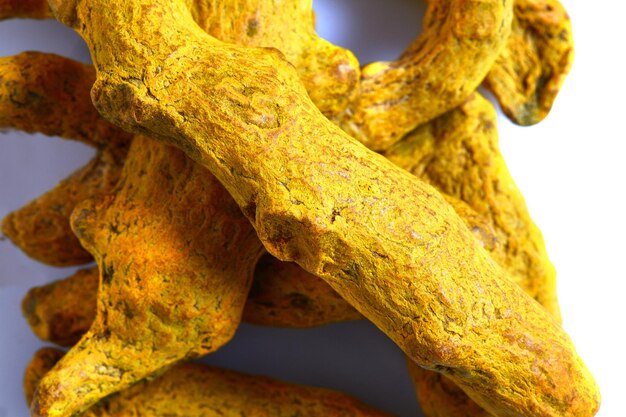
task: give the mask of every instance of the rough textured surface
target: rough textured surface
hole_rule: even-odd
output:
[[[430,123],[421,127],[388,151],[386,155],[394,162],[433,184],[439,189],[461,199],[477,211],[491,228],[494,234],[482,233],[488,228],[479,226],[477,235],[496,262],[503,266],[525,291],[546,307],[555,318],[560,321],[560,313],[557,299],[554,269],[548,259],[541,234],[530,218],[521,195],[510,176],[498,149],[495,112],[490,103],[475,93],[465,103]],[[466,394],[443,375],[423,370],[408,359],[407,364],[425,415],[429,417],[452,417],[463,416],[478,417],[490,415],[469,398]]]
[[[90,91],[95,79],[95,72],[92,66],[52,54],[36,52],[24,52],[17,55],[0,58],[0,128],[16,129],[31,133],[40,133],[79,141],[88,145],[100,148],[108,145],[112,138],[124,135],[130,136],[101,117],[91,103]]]
[[[254,280],[245,305],[242,320],[253,324],[269,326],[303,328],[324,325],[336,322],[363,319],[362,315],[343,299],[323,280],[305,271],[295,263],[280,261],[266,253],[257,263],[254,274]],[[29,290],[22,303],[23,312],[34,333],[40,338],[63,346],[72,346],[88,330],[95,316],[99,275],[97,267],[80,271],[67,278]],[[497,241],[492,225],[461,201],[448,197],[449,201],[479,241],[487,248],[493,248]]]
[[[335,292],[329,285],[319,278],[308,273],[295,264],[279,261],[268,254],[260,259],[255,269],[254,280],[243,311],[243,321],[259,325],[298,328],[318,326],[335,322],[362,319],[361,315]],[[41,339],[63,346],[75,345],[84,333],[88,331],[96,315],[97,294],[99,275],[97,267],[82,270],[67,278],[29,290],[22,303],[23,313],[34,333]]]
[[[98,268],[94,267],[81,270],[67,278],[50,283],[40,287],[31,288],[22,301],[22,312],[33,332],[42,340],[49,341],[62,346],[70,346],[75,344],[90,327],[96,315],[97,295],[99,280]]]
[[[227,2],[199,0],[187,0],[186,2],[199,26],[217,39],[244,45],[277,48],[294,65],[311,98],[322,113],[336,122],[347,132],[370,148],[378,150],[385,148],[419,125],[457,106],[480,84],[503,47],[509,34],[513,1],[475,0],[468,2],[453,0],[430,2],[425,18],[423,32],[397,61],[372,63],[366,66],[361,74],[358,61],[350,52],[317,37],[313,25],[311,0],[273,1],[243,0]]]
[[[102,150],[87,164],[59,183],[56,187],[17,210],[7,215],[2,221],[2,231],[11,241],[32,258],[50,265],[62,266],[86,264],[93,261],[91,254],[84,249],[70,228],[69,219],[73,210],[79,202],[99,194],[111,192],[118,182],[128,144],[120,144]]]
[[[137,213],[137,206],[145,205],[141,194],[135,195],[133,190],[145,187],[153,189],[155,194],[162,193],[161,189],[183,187],[179,184],[186,181],[182,191],[190,195],[204,192],[203,178],[211,175],[200,167],[185,180],[185,173],[177,170],[179,154],[166,151],[164,145],[142,141],[142,145],[134,146],[117,194],[110,198],[122,203],[106,206],[107,215],[97,227],[85,222],[81,214],[77,214],[77,231],[90,251],[94,253],[104,274],[108,266],[118,273],[122,282],[129,281],[138,266],[135,259],[131,262],[121,260],[123,272],[116,265],[110,266],[109,261],[117,252],[127,250],[122,244],[111,245],[112,238],[104,234],[105,238],[91,236],[93,229],[118,230],[120,220],[114,216],[118,212],[121,217],[136,215],[149,221],[149,217]],[[57,408],[73,411],[84,408],[98,399],[156,371],[181,358],[208,352],[219,347],[221,341],[208,349],[204,340],[197,337],[188,337],[185,343],[169,345],[167,350],[149,355],[142,353],[145,357],[118,376],[102,383],[103,377],[95,374],[83,381],[66,377],[79,369],[84,369],[82,362],[117,367],[126,360],[131,364],[132,358],[112,359],[115,343],[102,343],[100,333],[107,332],[125,342],[132,335],[118,334],[97,319],[94,326],[77,348],[72,349],[68,355],[46,379],[46,391],[58,401]],[[262,18],[261,12],[269,10],[266,3],[243,2],[234,8],[232,2],[206,4],[202,2],[193,3],[194,17],[200,21],[212,21],[222,12],[239,13],[248,25],[249,11],[257,19],[253,25],[256,29],[246,34],[245,40],[251,43],[250,37],[262,44],[272,38],[272,45],[290,47],[304,56],[308,54],[308,58],[298,61],[303,67],[301,73],[305,79],[309,71],[316,71],[315,77],[308,79],[310,83],[319,84],[323,97],[329,99],[332,94],[328,89],[339,89],[338,97],[342,96],[345,89],[340,82],[352,82],[356,77],[338,73],[338,67],[349,67],[350,60],[355,61],[351,54],[313,36],[310,2],[293,2],[293,6],[289,11],[293,19],[288,19],[287,9],[281,16],[306,36],[283,36],[290,31],[278,31],[270,23],[278,17],[267,14]],[[252,268],[263,247],[259,241],[251,237],[246,245],[230,245],[227,241],[233,237],[225,235],[206,237],[214,246],[225,240],[223,250],[237,248],[237,252],[219,257],[220,251],[207,256],[206,262],[210,267],[199,265],[192,281],[197,284],[178,287],[179,293],[193,293],[195,285],[200,285],[200,277],[213,267],[215,281],[228,281],[232,293],[205,295],[220,300],[229,297],[239,299],[246,296],[249,282],[242,283],[239,275],[232,277],[234,266],[228,265],[239,261],[239,272]],[[186,218],[181,227],[188,229],[201,224],[201,230],[222,229],[239,229],[244,223],[251,230],[250,225],[238,210],[228,210],[233,201],[224,202],[227,213],[221,216],[216,214],[217,206],[205,207],[205,200],[199,199],[194,201],[190,198],[185,204],[171,204],[162,206],[160,210],[169,210],[165,216],[169,219]],[[156,232],[158,221],[153,225],[140,222],[133,224],[126,235],[139,236],[144,240],[137,247],[157,246],[163,242],[156,242],[160,237]],[[100,291],[98,317],[108,317],[126,303],[123,296]],[[237,325],[233,319],[227,324],[219,322],[230,318],[206,316],[206,320],[197,324],[195,330],[199,333],[211,331],[212,327],[229,325],[227,334],[231,334]],[[177,259],[179,248],[169,248],[171,254],[168,269],[186,271],[191,268],[182,255]],[[239,26],[229,21],[222,24],[221,34],[235,40],[247,26]],[[157,170],[159,166],[169,172],[162,178],[149,175],[145,179],[129,180],[131,176],[141,176]],[[103,208],[94,202],[94,207],[85,210],[92,217],[100,216]],[[158,279],[169,271],[159,270],[157,266],[152,266],[150,279]],[[180,224],[170,224],[168,229],[159,232],[175,236]],[[74,389],[89,392],[78,399],[67,393]],[[140,317],[147,307],[140,304],[131,308],[137,310],[133,314]],[[92,358],[87,358],[87,347],[99,353]],[[148,332],[147,339],[163,336],[155,331],[153,335]],[[172,300],[165,301],[165,294],[162,309],[176,301]],[[103,239],[109,243],[102,248],[94,247],[102,244]],[[204,180],[210,185],[216,183],[215,179]],[[330,76],[326,77],[319,69],[323,69]],[[65,380],[71,380],[74,385],[66,384]],[[160,213],[153,213],[154,217],[165,215]],[[107,263],[98,260],[107,257]],[[166,197],[161,204],[169,203]],[[98,355],[107,357],[104,362]],[[208,282],[201,285],[208,289]],[[211,30],[220,30],[218,25]],[[194,211],[194,216],[190,216],[189,211]],[[186,164],[190,166],[192,162],[187,160]],[[197,251],[204,256],[204,250]],[[156,155],[151,159],[151,151]],[[107,301],[111,296],[115,301]],[[185,229],[178,233],[186,234]],[[137,291],[140,285],[134,284]],[[223,271],[219,277],[217,271]],[[252,8],[256,3],[257,9]],[[241,284],[238,288],[236,282]]]
[[[230,1],[186,0],[194,19],[200,27],[212,36],[223,41],[244,45],[275,48],[281,51],[297,71],[312,100],[323,113],[329,116],[337,114],[346,109],[349,100],[357,89],[360,78],[360,70],[358,61],[350,51],[334,45],[318,37],[314,28],[314,19],[311,0],[244,0]]]
[[[339,321],[355,320],[363,317],[326,283],[317,277],[306,272],[294,263],[281,262],[270,255],[264,255],[256,266],[254,281],[243,312],[243,320],[259,325],[290,327],[309,327],[323,325]],[[95,316],[98,281],[98,268],[91,268],[80,272],[66,279],[32,289],[23,300],[23,312],[35,334],[42,339],[64,346],[72,346],[88,330]],[[478,408],[459,388],[450,388],[455,385],[445,378],[443,387],[434,387],[443,377],[435,373],[422,370],[409,361],[408,365],[415,380],[418,398],[428,416],[439,416],[453,404],[453,410],[461,410],[464,404],[473,404],[467,409]],[[479,215],[465,203],[452,197],[446,198],[484,247],[493,252],[499,244],[492,224]]]
[[[515,123],[526,126],[537,123],[544,119],[549,112],[561,86],[572,65],[574,53],[571,23],[568,14],[558,0],[515,0],[512,32],[506,46],[485,79],[485,85],[497,98],[504,113]]]
[[[256,42],[262,44],[270,39],[273,46],[284,46],[296,58],[300,58],[296,63],[302,67],[301,75],[306,79],[306,75],[310,73],[309,83],[319,86],[320,96],[330,101],[334,93],[334,104],[344,93],[347,87],[341,87],[342,83],[350,83],[357,79],[355,75],[345,74],[338,70],[344,67],[349,68],[351,61],[356,62],[352,54],[315,37],[312,28],[312,13],[309,2],[293,2],[289,10],[282,10],[281,17],[295,28],[293,32],[283,30],[279,31],[270,22],[277,20],[276,5],[271,9],[268,2],[243,2],[235,7],[232,2],[224,2],[227,4],[198,2],[193,3],[194,17],[201,22],[217,21],[216,16],[226,12],[236,17],[233,21],[223,22],[208,29],[216,31],[232,40],[238,40],[250,43]],[[119,378],[105,385],[100,383],[102,378],[95,376],[89,380],[83,382],[80,389],[91,392],[74,403],[69,395],[65,395],[59,402],[66,400],[69,404],[58,408],[71,407],[84,408],[90,403],[160,369],[181,357],[200,353],[189,353],[190,350],[204,353],[208,351],[204,340],[192,337],[182,346],[169,346],[170,350],[157,355],[153,354],[135,367],[132,372],[126,372],[125,379]],[[188,221],[184,227],[190,228],[196,221],[203,226],[203,230],[213,228],[221,229],[238,228],[243,224],[250,226],[237,209],[239,216],[233,211],[221,218],[213,213],[216,207],[205,208],[202,200],[193,202],[189,200],[186,205],[180,204],[173,204],[168,207],[167,217],[173,219],[179,216],[186,217]],[[251,267],[247,261],[255,261],[262,250],[261,242],[251,238],[249,244],[237,249],[243,251],[220,258],[215,254],[208,257],[207,261],[215,271],[223,270],[222,276],[214,278],[237,282],[231,275],[229,262],[240,262],[240,271]],[[134,173],[151,172],[149,164],[156,166],[177,165],[176,156],[172,158],[167,152],[158,150],[164,146],[154,143],[143,142],[145,149],[139,151],[134,147],[136,153],[129,157],[135,165]],[[56,376],[61,380],[73,369],[79,369],[85,356],[78,353],[86,349],[82,346],[73,350],[47,379],[53,380]],[[123,180],[115,197],[119,202],[120,195],[129,194],[130,206],[145,203],[137,201],[141,198],[132,194],[132,187],[139,188],[155,179],[128,181],[128,174]],[[145,246],[154,245],[158,237],[150,227],[140,223],[134,225],[129,234],[143,236]],[[182,181],[180,172],[173,168],[165,178],[158,179],[161,188],[177,187],[177,183]],[[186,183],[184,192],[191,194],[195,192],[202,193],[202,175],[198,174]],[[119,296],[118,303],[105,303],[99,311],[99,316],[108,317],[118,304],[124,303],[123,297]],[[217,323],[210,323],[210,315],[206,320],[198,325],[197,331],[201,333],[221,324],[214,318]],[[117,229],[119,220],[111,213],[108,219],[102,221],[109,226],[99,225],[104,229]],[[93,232],[93,225],[77,224],[79,232],[83,238]],[[236,289],[234,282],[231,290],[236,292],[232,297],[246,295],[249,282]],[[112,349],[114,345],[99,346],[97,343],[89,342],[90,346],[106,356],[106,351]],[[170,259],[169,268],[186,270],[190,267],[176,264],[184,260]],[[118,246],[108,246],[100,252],[102,258],[111,252],[123,250]],[[120,205],[107,208],[110,213],[120,210],[121,216],[125,216],[125,206]],[[124,277],[132,274],[137,265],[133,264],[125,266]],[[145,161],[140,154],[149,155],[151,151],[156,153],[155,161]],[[93,252],[99,251],[92,244],[98,244],[99,239],[94,237],[88,249]],[[240,17],[247,26],[238,26],[236,13],[241,13]],[[164,273],[155,267],[151,272],[157,277]],[[53,392],[61,383],[52,381],[50,386]],[[193,292],[193,284],[178,290]],[[231,296],[231,294],[213,294],[218,299]],[[93,329],[82,341],[93,339],[91,333],[97,331]],[[192,219],[187,212],[191,210],[198,211]],[[101,293],[99,303],[103,304],[107,297]],[[109,360],[111,366],[117,366],[121,361]],[[237,324],[233,322],[229,331],[233,332]],[[124,340],[130,336],[113,335]],[[214,245],[223,240],[215,237]],[[103,209],[99,206],[91,215]],[[171,248],[173,257],[177,256],[175,250]],[[207,272],[200,268],[198,275]],[[135,306],[138,311],[146,306]],[[215,183],[215,179],[209,179],[209,184]],[[99,331],[114,332],[107,328]],[[291,32],[297,36],[285,36]],[[158,187],[150,186],[158,193]],[[65,391],[69,391],[73,388],[64,387]],[[218,342],[211,350],[220,346]],[[241,38],[241,32],[245,33],[245,37]],[[196,172],[202,172],[202,168],[198,168]],[[340,91],[332,93],[329,89]],[[266,13],[273,9],[273,14]],[[224,247],[231,247],[226,242]],[[162,304],[173,303],[171,300]],[[100,321],[96,320],[96,328]],[[256,20],[250,22],[250,17]],[[143,369],[139,372],[140,364]],[[133,170],[129,168],[126,173]],[[229,239],[225,234],[224,239]],[[129,212],[133,212],[135,206]]]
[[[73,227],[82,244],[94,255],[100,270],[100,283],[96,318],[89,331],[45,377],[40,387],[56,404],[52,412],[73,414],[104,397],[183,359],[194,357],[216,350],[229,340],[238,326],[256,262],[263,250],[252,228],[230,196],[210,173],[174,148],[139,136],[133,139],[116,193],[81,203],[73,213]]]
[[[195,363],[185,363],[174,367],[155,380],[141,382],[121,393],[107,397],[80,416],[85,417],[243,417],[390,417],[390,415],[379,411],[345,394],[335,391],[292,384],[261,376],[254,376]],[[25,379],[25,390],[27,401],[31,401],[36,384],[64,353],[56,349],[46,348],[38,351],[26,370]]]
[[[15,18],[45,19],[54,17],[53,16],[48,6],[48,2],[44,0],[0,0],[0,20]]]
[[[59,183],[55,188],[5,217],[2,223],[2,233],[29,256],[39,261],[56,266],[83,264],[92,261],[92,257],[80,244],[69,227],[69,217],[77,203],[100,193],[110,192],[117,183],[130,140],[131,135],[102,119],[91,103],[90,89],[95,79],[95,73],[92,67],[56,55],[32,52],[27,52],[15,56],[0,58],[0,127],[18,129],[31,133],[36,132],[80,141],[98,149],[97,154],[90,162]]]
[[[597,387],[561,328],[540,305],[527,295],[495,264],[447,203],[430,187],[355,142],[323,118],[306,93],[294,69],[275,51],[240,47],[219,42],[197,27],[184,3],[166,0],[109,2],[103,0],[51,1],[56,17],[77,29],[86,39],[98,68],[98,79],[92,92],[97,108],[108,118],[131,130],[146,132],[177,145],[216,174],[252,222],[267,249],[282,260],[295,260],[308,271],[322,276],[333,288],[387,334],[419,365],[445,373],[486,410],[500,415],[592,416],[598,408]],[[73,414],[80,406],[60,407],[59,392],[47,396],[46,376],[40,398],[34,397],[35,415],[58,416]]]
[[[455,197],[442,193],[442,197],[453,207],[455,211],[475,237],[478,243],[487,251],[492,254],[495,252],[499,252],[499,243],[497,239],[495,229],[489,219],[478,213],[465,202]]]
[[[384,154],[394,163],[428,182],[444,193],[464,201],[493,227],[496,238],[490,250],[491,255],[525,291],[539,302],[556,318],[561,320],[556,291],[556,273],[548,257],[542,235],[528,213],[524,199],[509,173],[504,160],[499,151],[495,111],[489,102],[476,93],[456,109],[417,129]]]
[[[334,118],[344,130],[373,150],[383,150],[399,140],[406,134],[418,126],[457,106],[478,87],[505,45],[511,29],[512,9],[513,0],[447,0],[443,1],[429,1],[420,36],[412,43],[397,61],[373,63],[363,68],[360,87],[346,111]]]

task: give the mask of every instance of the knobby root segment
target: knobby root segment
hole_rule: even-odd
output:
[[[165,367],[182,358],[202,354],[216,349],[228,339],[236,327],[247,292],[255,261],[263,249],[252,228],[239,209],[229,210],[235,203],[231,200],[222,202],[226,209],[223,215],[217,214],[217,206],[205,207],[205,200],[195,201],[189,197],[186,203],[154,202],[155,196],[147,202],[139,201],[144,195],[136,190],[153,189],[155,195],[173,187],[172,200],[180,197],[179,193],[191,195],[206,192],[203,180],[211,187],[217,180],[205,180],[211,175],[200,167],[186,170],[191,172],[184,186],[180,185],[185,175],[172,167],[180,165],[180,155],[163,145],[142,140],[143,148],[139,151],[139,145],[133,147],[118,189],[115,195],[90,202],[77,209],[75,229],[90,252],[94,253],[99,263],[102,276],[99,302],[98,317],[90,331],[44,381],[46,395],[56,396],[58,410],[81,410],[99,399]],[[139,317],[152,312],[153,307],[144,300],[136,306],[121,295],[105,290],[105,281],[131,281],[143,262],[152,261],[140,255],[137,260],[118,259],[110,254],[126,250],[118,239],[121,219],[114,215],[120,210],[129,216],[136,215],[142,220],[128,225],[129,232],[121,235],[143,236],[143,241],[127,247],[140,248],[160,247],[175,258],[180,248],[163,248],[162,235],[177,238],[175,227],[181,225],[174,221],[161,229],[157,228],[162,217],[170,219],[184,217],[183,227],[190,229],[199,224],[210,244],[188,241],[184,251],[189,252],[194,249],[210,266],[199,263],[187,285],[176,283],[179,293],[191,294],[199,291],[209,302],[212,298],[208,291],[210,282],[200,284],[200,280],[208,273],[218,285],[225,287],[222,294],[214,294],[218,316],[207,314],[205,321],[200,321],[194,330],[198,334],[214,331],[220,336],[208,342],[198,336],[185,337],[186,343],[168,344],[169,350],[151,354],[131,369],[120,369],[122,361],[99,362],[98,367],[112,368],[116,375],[105,383],[101,375],[94,375],[81,381],[77,378],[65,378],[80,369],[84,371],[85,352],[92,348],[109,359],[115,345],[101,339],[120,339],[128,345],[129,335],[122,334],[108,321],[117,310],[124,309],[123,314]],[[298,2],[288,11],[297,18],[289,21],[301,34],[282,41],[301,68],[303,79],[310,71],[325,71],[307,80],[319,87],[320,98],[341,97],[348,87],[341,87],[341,83],[353,83],[358,77],[337,70],[359,66],[350,64],[356,60],[349,52],[333,46],[313,35],[310,2]],[[250,15],[230,4],[194,2],[194,17],[199,21],[211,22],[208,17],[222,13],[241,12],[241,21],[246,23],[246,34],[262,46],[273,37],[277,39],[282,37],[271,24],[270,14],[259,15],[262,8]],[[181,259],[170,259],[166,269],[161,271],[155,266],[147,273],[141,272],[142,280],[161,280],[177,268],[184,272],[190,269],[190,265],[177,265],[188,261],[181,255]],[[249,230],[251,236],[246,243],[223,244],[224,248],[207,255],[211,247],[234,238],[225,232],[239,229]],[[60,385],[66,393],[70,384],[76,389],[88,393],[76,400],[65,394],[56,395]],[[163,300],[157,299],[160,310],[169,305],[178,305],[176,300],[161,292]],[[147,334],[136,338],[165,338],[168,332],[152,329]],[[240,27],[227,25],[222,34],[231,36],[242,31]],[[219,308],[227,296],[236,300],[228,308],[223,314]],[[219,187],[218,200],[230,198]],[[128,286],[138,291],[139,283],[131,282]],[[104,230],[104,238],[94,236],[98,230]],[[144,205],[149,214],[136,213]],[[223,234],[213,238],[217,231],[224,230]],[[192,162],[186,158],[185,166],[191,166]],[[219,26],[204,29],[219,31]],[[90,217],[98,217],[94,226]],[[102,210],[106,210],[108,214],[100,217]],[[234,253],[224,255],[226,248]],[[164,178],[158,170],[168,173]],[[227,329],[213,330],[221,325]],[[229,264],[239,263],[239,269]],[[319,52],[323,60],[315,58]],[[185,304],[178,309],[190,308]],[[127,205],[133,208],[124,212]],[[103,248],[101,242],[108,242]]]
[[[307,328],[339,322],[363,319],[362,315],[343,299],[323,280],[305,271],[295,263],[281,261],[266,253],[260,259],[255,267],[254,280],[245,305],[242,317],[243,321],[258,325],[280,327]],[[95,317],[99,276],[98,267],[81,270],[69,277],[30,290],[23,299],[22,311],[33,332],[41,339],[62,346],[73,346],[88,331]],[[449,201],[475,235],[484,246],[493,246],[497,239],[493,227],[462,201],[449,197]]]
[[[511,30],[513,0],[454,0],[436,1],[427,1],[428,7],[424,20],[422,33],[407,49],[397,61],[373,63],[363,68],[360,85],[350,105],[339,115],[332,117],[347,132],[370,148],[378,151],[386,149],[414,129],[462,103],[481,83],[505,45]]]
[[[377,410],[345,394],[336,391],[287,383],[266,377],[245,374],[196,363],[185,363],[175,366],[154,380],[141,382],[126,390],[102,400],[84,413],[81,417],[123,417],[131,415],[182,417],[199,417],[229,415],[241,415],[271,417],[287,417],[296,415],[304,417],[390,417],[390,415]],[[31,401],[37,383],[64,354],[60,350],[45,348],[38,351],[26,370],[24,387],[27,400]]]
[[[53,54],[37,52],[24,52],[17,55],[0,58],[0,128],[17,129],[26,132],[35,133],[75,140],[97,148],[107,147],[114,138],[131,136],[102,118],[91,102],[90,91],[95,80],[95,72],[92,66]]]
[[[53,16],[46,0],[0,0],[0,20],[15,18],[46,19],[53,18]]]
[[[67,278],[50,283],[43,286],[30,289],[22,301],[22,312],[34,334],[42,340],[51,342],[61,346],[71,346],[77,343],[84,333],[88,331],[96,316],[97,294],[99,282],[99,276],[98,269],[94,267],[80,270]]]
[[[94,255],[100,270],[97,315],[89,330],[42,381],[36,399],[35,415],[43,415],[41,398],[53,399],[54,403],[48,411],[51,415],[71,414],[85,409],[105,396],[118,391],[183,359],[195,357],[214,351],[230,340],[239,324],[256,262],[262,252],[262,247],[248,221],[242,216],[239,208],[218,181],[204,168],[169,146],[138,136],[133,139],[116,194],[104,196],[81,203],[73,213],[73,229],[85,247]]]
[[[464,201],[476,211],[476,215],[483,217],[493,233],[486,227],[470,227],[477,235],[494,260],[506,270],[525,291],[543,305],[560,322],[560,312],[557,300],[554,269],[548,258],[541,234],[529,215],[521,195],[510,176],[503,159],[498,149],[495,112],[490,103],[475,93],[465,103],[413,132],[385,153],[390,160],[429,182],[440,190]],[[427,417],[490,416],[449,379],[443,375],[419,368],[410,360],[406,361],[416,389],[417,396]]]
[[[464,202],[489,223],[495,232],[495,240],[483,239],[483,244],[493,258],[529,295],[535,299],[560,321],[560,314],[556,290],[556,273],[549,259],[541,233],[531,218],[522,195],[512,179],[499,149],[496,125],[497,119],[493,106],[477,93],[473,93],[462,105],[427,124],[421,126],[383,154],[391,161],[429,183],[446,195],[456,198]]]
[[[0,127],[18,129],[32,133],[36,132],[80,141],[97,148],[97,154],[90,162],[59,183],[55,188],[7,216],[2,223],[2,233],[32,258],[50,265],[61,266],[84,264],[92,261],[92,257],[80,244],[69,227],[69,217],[77,203],[100,193],[110,192],[117,183],[130,140],[132,135],[109,123],[101,117],[91,103],[90,89],[95,79],[95,73],[92,67],[56,55],[33,52],[27,52],[15,56],[0,58]]]
[[[56,187],[17,210],[7,215],[2,221],[2,233],[30,257],[50,265],[63,266],[86,264],[93,261],[92,255],[84,249],[72,231],[69,222],[71,214],[77,204],[98,194],[111,192],[118,182],[128,144],[122,143],[100,150],[90,162],[59,183]]]
[[[354,141],[324,118],[309,99],[293,67],[278,52],[220,43],[196,26],[186,5],[180,1],[144,0],[113,2],[101,0],[51,1],[58,19],[74,27],[86,39],[99,72],[92,96],[99,111],[120,126],[174,143],[216,175],[252,222],[268,251],[282,260],[294,260],[310,272],[322,277],[342,296],[393,339],[418,365],[445,373],[482,407],[495,415],[590,416],[598,409],[598,389],[560,325],[500,269],[442,197],[432,188]],[[36,415],[67,416],[81,409],[46,375],[33,402]]]
[[[98,317],[90,331],[44,381],[46,394],[55,398],[57,410],[82,410],[97,400],[163,368],[182,358],[206,353],[216,349],[228,339],[238,324],[255,262],[263,248],[249,223],[220,186],[215,192],[226,213],[217,215],[218,206],[206,206],[207,199],[192,200],[191,195],[205,193],[206,188],[218,184],[202,167],[190,168],[193,163],[186,158],[183,165],[179,160],[182,156],[163,145],[141,139],[142,147],[134,146],[115,195],[88,203],[76,210],[75,230],[89,250],[96,256],[102,273]],[[194,18],[201,22],[210,23],[223,13],[240,13],[238,23],[204,27],[232,39],[267,46],[282,46],[301,69],[302,77],[317,88],[310,88],[326,100],[341,98],[358,77],[346,70],[358,66],[352,54],[314,36],[310,1],[298,2],[280,13],[295,31],[278,32],[271,22],[278,17],[277,7],[268,8],[268,3],[243,3],[234,8],[232,2],[210,3],[200,1],[192,3]],[[92,348],[109,359],[116,345],[107,340],[121,339],[123,343],[138,345],[140,340],[166,338],[169,330],[151,329],[132,343],[127,342],[131,335],[124,334],[111,324],[113,314],[121,309],[130,319],[152,313],[151,301],[159,304],[159,310],[175,304],[181,310],[192,308],[186,304],[181,305],[169,294],[157,293],[163,297],[134,302],[106,289],[106,282],[121,282],[138,292],[142,284],[133,281],[136,274],[141,274],[141,281],[162,281],[164,276],[176,286],[181,300],[186,294],[193,299],[196,291],[208,302],[215,299],[217,313],[207,314],[198,322],[185,343],[168,344],[168,350],[147,355],[143,346],[134,356],[147,356],[129,369],[123,369],[123,361],[94,359],[98,366],[113,369],[117,374],[104,383],[102,375],[91,375],[81,381],[68,375],[79,370],[94,374],[81,363],[87,359],[86,351]],[[185,256],[176,259],[179,247],[164,247],[163,239],[177,239],[179,235],[187,241],[184,252],[198,251],[197,268],[190,267]],[[156,265],[141,272],[143,262],[152,262],[155,246],[170,254],[167,268],[160,271]],[[171,200],[156,202],[154,196],[147,202],[141,200],[145,189],[151,189],[156,196],[171,188]],[[193,241],[187,236],[192,230],[175,231],[175,227],[199,229],[211,243]],[[251,234],[246,242],[227,243],[234,238],[226,232],[241,229],[241,236]],[[111,254],[126,250],[143,248],[133,260]],[[182,285],[170,276],[187,272],[191,268],[194,274]],[[69,386],[88,393],[78,399],[68,396]],[[126,245],[120,236],[142,236],[142,241]],[[120,222],[129,221],[135,215],[142,220],[124,226],[129,230],[121,231]],[[174,221],[159,230],[161,219],[180,218],[186,221]],[[210,283],[222,286],[223,293],[209,294]],[[206,332],[217,332],[216,340],[206,340]],[[180,197],[180,192],[189,196],[184,204],[174,200]],[[223,298],[236,300],[222,308]],[[220,244],[224,247],[212,253],[212,247]],[[213,275],[208,283],[200,283],[208,275]],[[244,40],[237,38],[242,32],[246,34]],[[313,71],[318,72],[314,77],[306,78]],[[188,168],[180,173],[180,164]],[[60,386],[65,393],[57,396]],[[178,312],[183,321],[189,318]],[[143,251],[153,254],[147,259]],[[142,342],[149,346],[153,344],[147,340]],[[175,328],[176,321],[167,324]],[[140,213],[143,206],[148,213]],[[98,236],[97,230],[106,231]],[[107,214],[99,216],[103,209]],[[217,204],[209,199],[208,204]]]
[[[339,322],[362,319],[362,315],[343,299],[323,280],[305,271],[295,263],[281,261],[266,253],[257,263],[254,274],[254,280],[244,308],[242,319],[246,322],[258,325],[280,327],[307,328]],[[73,346],[90,327],[95,317],[99,276],[98,267],[81,270],[69,277],[30,290],[23,299],[22,306],[23,313],[32,330],[40,339],[63,346]],[[464,220],[468,227],[485,247],[494,245],[496,238],[494,228],[466,204],[453,198],[448,198],[455,210]]]
[[[312,4],[312,0],[295,0],[291,1],[271,0],[244,0],[230,1],[186,0],[194,19],[200,27],[212,36],[223,41],[244,45],[275,48],[282,52],[297,71],[312,100],[323,113],[330,116],[337,114],[346,109],[352,93],[357,89],[360,78],[360,70],[358,61],[350,51],[332,44],[318,37],[315,31]]]
[[[499,102],[504,113],[515,123],[526,126],[538,123],[547,116],[564,81],[572,66],[574,51],[571,23],[568,15],[562,4],[556,0],[515,0],[512,31],[506,46],[485,79],[485,86],[493,92]]]
[[[267,254],[257,263],[253,283],[243,311],[243,321],[259,325],[281,327],[305,328],[324,325],[336,322],[362,319],[362,315],[336,293],[329,285],[319,278],[308,273],[295,264],[282,262]],[[84,333],[88,331],[95,318],[99,277],[98,267],[81,270],[69,277],[40,287],[32,288],[23,299],[22,306],[23,313],[34,333],[41,339],[62,346],[71,346],[77,343]]]

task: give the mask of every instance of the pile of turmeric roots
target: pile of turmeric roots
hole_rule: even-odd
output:
[[[505,114],[516,123],[530,126],[545,118],[572,63],[572,34],[568,15],[557,0],[428,0],[421,34],[396,61],[360,65],[353,54],[316,36],[311,0],[0,0],[0,18],[55,18],[78,31],[90,49],[93,67],[50,54],[31,52],[0,58],[0,126],[80,141],[98,149],[94,159],[39,198],[5,217],[2,232],[33,259],[56,266],[97,264],[70,277],[30,291],[23,301],[24,315],[39,338],[70,348],[66,353],[50,348],[38,352],[26,371],[25,388],[33,416],[386,416],[343,394],[208,367],[188,360],[216,351],[230,340],[240,323],[307,328],[340,321],[369,319],[404,351],[422,410],[429,417],[594,416],[600,404],[597,386],[561,326],[554,273],[540,233],[531,218],[499,152],[495,110],[476,90],[481,84],[494,94]]]

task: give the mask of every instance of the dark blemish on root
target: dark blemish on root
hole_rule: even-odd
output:
[[[258,24],[259,24],[258,20],[254,19],[249,19],[248,22],[247,29],[246,33],[248,37],[252,37],[256,35],[258,32]]]

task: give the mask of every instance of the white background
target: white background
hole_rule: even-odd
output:
[[[626,89],[623,77],[626,34],[621,20],[626,13],[624,2],[563,0],[573,20],[576,49],[575,65],[549,117],[541,124],[527,128],[518,127],[499,117],[500,143],[514,178],[525,196],[532,215],[543,231],[551,258],[558,269],[558,288],[565,326],[586,363],[597,378],[604,396],[599,417],[618,417],[626,415],[622,399],[626,388],[623,341],[625,311],[622,288],[626,279],[626,228],[624,195],[626,136],[624,129]],[[346,391],[377,407],[403,417],[420,415],[399,350],[372,326],[363,321],[304,331],[268,329],[244,325],[230,344],[205,360],[211,363],[252,373],[263,373],[291,381],[330,387]],[[30,332],[20,313],[19,302],[29,287],[70,275],[71,270],[43,266],[28,259],[7,241],[0,241],[0,417],[20,417],[28,415],[21,389],[22,371],[36,349],[42,345]],[[424,6],[416,0],[315,0],[319,31],[325,38],[354,50],[363,63],[379,59],[393,59],[420,30],[417,14]],[[0,217],[35,198],[88,160],[93,151],[82,145],[53,138],[13,132],[0,135]],[[50,51],[85,61],[89,59],[82,41],[71,31],[54,22],[0,21],[0,55],[12,55],[24,50]]]

